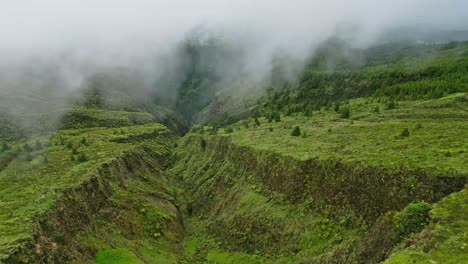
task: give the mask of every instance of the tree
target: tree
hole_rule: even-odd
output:
[[[402,137],[409,137],[410,135],[408,128],[407,128],[403,129],[403,130],[400,135]]]
[[[296,126],[293,130],[290,135],[293,136],[297,137],[301,135],[301,132],[299,126]]]
[[[26,155],[26,158],[25,156],[26,161],[30,162],[31,161],[33,160],[33,157],[29,151]]]
[[[200,146],[202,149],[203,150],[207,149],[206,148],[206,144],[207,144],[206,140],[202,138],[200,141]]]
[[[31,152],[32,150],[32,148],[28,145],[30,144],[26,143],[23,145],[23,150],[27,152]]]
[[[10,150],[10,146],[6,143],[8,142],[3,142],[2,145],[2,151],[5,151]]]
[[[337,103],[336,102],[333,109],[335,112],[339,112],[340,110],[340,105]]]
[[[340,117],[343,118],[349,118],[350,116],[350,111],[349,107],[342,107],[340,111]]]
[[[254,121],[256,125],[256,126],[260,126],[260,123],[257,117],[256,119],[255,117]]]
[[[373,111],[375,113],[380,113],[380,109],[379,105],[376,105],[376,106]]]
[[[43,148],[42,144],[38,139],[35,144],[35,150],[42,150]]]
[[[276,121],[274,122],[280,122],[281,120],[280,114],[278,113],[276,113],[275,116],[274,120]]]
[[[88,158],[86,154],[82,152],[79,154],[78,153],[77,160],[80,162],[84,162],[88,161]]]
[[[386,108],[387,110],[391,110],[396,108],[396,105],[394,101],[395,100],[391,100],[387,103]]]

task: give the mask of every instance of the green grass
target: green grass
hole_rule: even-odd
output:
[[[404,249],[399,249],[387,260],[383,263],[389,264],[398,263],[447,263],[452,264],[465,263],[468,258],[468,239],[467,235],[468,227],[468,189],[464,189],[463,191],[450,195],[434,206],[430,213],[431,219],[430,225],[420,233],[416,234],[401,245]]]
[[[439,99],[427,101],[407,101],[399,102],[396,110],[384,110],[384,102],[378,104],[377,99],[357,99],[350,101],[351,119],[340,119],[340,114],[335,112],[331,109],[313,113],[312,117],[306,117],[300,114],[296,114],[292,116],[282,116],[282,121],[269,123],[266,118],[259,118],[261,126],[254,126],[253,120],[249,120],[249,128],[244,128],[244,120],[234,125],[234,132],[225,135],[232,137],[234,143],[245,146],[249,146],[263,151],[274,152],[304,160],[315,157],[352,162],[358,161],[371,166],[382,166],[394,169],[404,166],[416,169],[421,169],[437,175],[468,175],[468,168],[464,164],[468,158],[468,122],[468,103],[456,99],[467,95],[459,94]],[[306,132],[307,138],[289,136],[295,126],[299,126],[302,133]],[[411,134],[407,137],[400,137],[403,129],[408,129]],[[380,105],[381,113],[372,113],[376,106]]]
[[[74,129],[93,127],[116,127],[136,125],[151,123],[156,119],[151,114],[144,112],[110,111],[96,108],[76,107],[65,114],[61,121],[61,128]]]
[[[143,264],[143,262],[138,259],[133,253],[125,249],[120,248],[118,249],[106,249],[99,252],[96,257],[96,264]]]
[[[140,135],[154,135],[156,139],[158,134],[168,134],[169,132],[164,126],[156,124],[126,127],[116,129],[94,128],[75,130],[63,130],[58,132],[48,140],[42,137],[41,141],[49,146],[41,150],[31,152],[32,161],[25,159],[26,153],[21,152],[18,157],[11,161],[5,169],[0,172],[0,228],[0,256],[5,254],[9,250],[32,238],[32,230],[35,217],[51,208],[63,190],[78,186],[95,175],[101,164],[112,161],[126,152],[144,145],[158,147],[157,141],[146,140],[138,142],[134,140],[125,143],[125,139],[134,138]],[[82,153],[86,155],[87,161],[79,162],[76,156]],[[83,138],[86,138],[86,144],[82,143]],[[33,146],[35,139],[29,143]]]

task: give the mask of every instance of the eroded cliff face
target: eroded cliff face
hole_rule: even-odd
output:
[[[409,204],[424,201],[432,203],[462,188],[465,182],[465,178],[434,177],[423,172],[406,169],[395,171],[383,168],[366,166],[360,163],[344,164],[338,161],[313,159],[301,160],[234,144],[229,136],[209,136],[189,133],[181,142],[175,158],[177,163],[168,171],[169,177],[177,178],[183,183],[186,192],[190,197],[189,211],[206,222],[208,231],[221,240],[226,249],[269,256],[270,260],[281,259],[288,255],[291,262],[330,263],[362,262],[366,263],[382,261],[396,244],[406,236],[398,231],[394,223],[394,213],[403,209]]]
[[[165,165],[170,157],[175,138],[171,133],[155,131],[154,132],[123,136],[116,138],[116,148],[122,143],[134,144],[131,148],[127,148],[119,155],[104,162],[95,165],[89,169],[90,176],[83,181],[58,190],[50,209],[43,211],[34,217],[31,233],[31,237],[19,243],[17,247],[10,248],[8,253],[1,259],[0,263],[95,263],[96,254],[107,248],[124,248],[132,252],[140,261],[147,261],[156,257],[148,253],[151,249],[162,248],[158,254],[162,256],[168,251],[176,251],[169,247],[174,246],[184,238],[184,229],[180,209],[183,205],[177,200],[178,192],[164,176]],[[159,247],[153,243],[169,245],[167,248]]]
[[[395,247],[409,236],[409,231],[418,232],[428,224],[428,203],[434,203],[446,196],[463,188],[466,178],[434,177],[423,172],[404,169],[398,171],[356,163],[345,164],[338,161],[314,159],[303,160],[236,144],[227,136],[212,136],[190,133],[180,140],[176,137],[150,132],[118,138],[114,142],[136,144],[119,156],[94,167],[94,175],[78,185],[61,190],[52,207],[35,218],[32,237],[10,251],[0,262],[5,263],[95,263],[96,256],[111,257],[124,249],[138,263],[203,263],[208,261],[227,263],[375,263],[386,259]],[[409,211],[422,218],[416,223],[401,223],[396,220]],[[413,224],[418,227],[411,230]]]

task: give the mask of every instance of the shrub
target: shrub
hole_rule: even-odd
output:
[[[66,148],[71,149],[73,148],[73,144],[70,142],[69,141],[66,145]]]
[[[29,151],[26,155],[26,158],[25,156],[26,161],[30,162],[31,161],[33,160],[33,157]]]
[[[391,110],[396,108],[396,105],[394,101],[395,100],[391,100],[387,103],[386,108],[387,110]]]
[[[308,136],[306,132],[304,131],[301,135],[302,138],[307,138]]]
[[[429,212],[431,209],[431,205],[425,202],[419,202],[417,203],[412,203],[407,206],[400,212],[396,213],[394,218],[394,222],[399,232],[401,237],[407,237],[412,234],[419,232],[428,224],[430,220],[429,216]]]
[[[380,113],[380,109],[379,105],[376,105],[376,106],[373,111],[375,113]]]
[[[343,107],[340,111],[340,117],[343,118],[349,118],[350,116],[350,112],[349,107]]]
[[[76,148],[72,148],[72,153],[73,155],[77,155],[78,153],[78,149]]]
[[[81,152],[83,153],[78,154],[77,158],[78,162],[84,162],[88,161],[88,159],[85,153]]]
[[[42,144],[38,139],[35,143],[35,150],[42,150],[43,148]]]
[[[80,142],[82,144],[86,146],[88,145],[87,141],[85,137],[83,137]]]
[[[23,145],[23,150],[27,152],[31,152],[32,150],[32,148],[28,145],[30,144],[26,143]]]
[[[5,142],[3,142],[2,145],[2,151],[5,151],[10,150],[10,146]]]
[[[415,129],[422,129],[422,126],[419,122],[417,125],[416,123]]]
[[[290,135],[292,136],[296,136],[296,137],[301,135],[300,129],[299,126],[296,126],[293,130]]]
[[[212,127],[212,129],[210,131],[210,135],[216,135],[218,131],[218,128],[216,127]]]
[[[278,113],[276,113],[274,118],[275,122],[280,122],[281,120],[280,114]]]
[[[229,133],[227,134],[232,133],[233,133],[233,128],[232,127],[228,127],[225,129],[225,133]]]
[[[273,131],[273,127],[270,127],[269,130],[271,133]]]
[[[255,117],[254,121],[256,125],[256,126],[260,126],[260,123],[257,117],[256,119]]]
[[[337,103],[336,102],[333,109],[335,112],[339,112],[340,110],[340,105]]]
[[[403,130],[400,135],[402,137],[409,137],[410,134],[408,128],[407,128],[403,129]]]
[[[202,149],[203,150],[207,149],[206,148],[206,144],[207,144],[206,140],[202,138],[200,141],[200,146]]]

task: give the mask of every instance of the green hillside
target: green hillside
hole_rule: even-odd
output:
[[[186,60],[179,82],[169,82],[167,89],[177,88],[168,98],[152,92],[134,95],[131,88],[142,86],[139,75],[122,69],[107,70],[92,76],[83,91],[71,93],[71,104],[47,104],[41,98],[41,108],[13,107],[38,97],[27,95],[9,101],[2,97],[0,101],[8,104],[0,121],[0,263],[381,263],[461,263],[468,258],[468,212],[466,207],[468,166],[468,45],[465,41],[440,44],[386,44],[358,50],[337,39],[330,39],[306,60],[304,68],[294,80],[283,76],[286,61],[277,61],[269,79],[259,84],[242,79],[220,80],[224,71],[237,74],[239,69],[235,48],[222,41],[204,41],[195,38],[182,45],[179,51]],[[224,60],[232,60],[232,64],[221,69]]]

